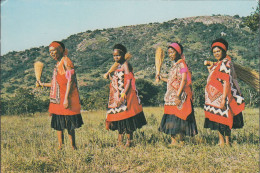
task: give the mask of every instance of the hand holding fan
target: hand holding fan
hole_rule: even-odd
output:
[[[111,67],[107,73],[105,73],[103,77],[106,79],[108,78],[109,74],[113,72],[118,68],[119,64],[120,63],[115,62]],[[132,55],[130,53],[126,53],[125,56],[125,60],[127,61],[131,59]]]
[[[34,63],[34,67],[36,79],[37,80],[36,85],[36,87],[40,87],[39,86],[38,80],[39,82],[41,77],[43,67],[44,65],[42,62],[38,61]]]

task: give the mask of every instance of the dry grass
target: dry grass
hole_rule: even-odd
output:
[[[216,131],[211,131],[203,128],[204,118],[204,113],[202,109],[195,109],[196,117],[199,133],[195,138],[186,138],[186,144],[181,148],[167,148],[170,137],[157,131],[163,112],[163,108],[158,108],[146,107],[144,111],[149,124],[134,133],[134,147],[127,149],[115,147],[117,138],[117,132],[110,131],[106,131],[104,125],[105,115],[105,111],[85,112],[82,114],[85,125],[76,131],[76,139],[78,147],[78,151],[72,151],[69,145],[67,134],[65,134],[65,148],[61,151],[57,151],[57,139],[55,131],[50,128],[50,118],[47,113],[34,115],[30,117],[8,116],[2,116],[1,121],[2,132],[1,141],[1,172],[134,172],[237,172],[259,172],[259,149],[258,145],[259,135],[259,113],[258,109],[249,109],[245,110],[244,115],[245,127],[242,129],[232,131],[232,135],[233,147],[229,147],[221,148],[216,145],[218,139]]]

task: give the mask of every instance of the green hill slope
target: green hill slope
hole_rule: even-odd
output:
[[[155,70],[154,63],[155,50],[157,46],[161,46],[166,52],[167,45],[175,40],[183,43],[186,60],[192,72],[196,90],[195,99],[201,99],[197,97],[202,94],[205,81],[208,74],[206,69],[203,65],[204,59],[210,59],[214,60],[210,52],[210,45],[212,40],[218,37],[226,38],[230,45],[229,54],[236,63],[258,70],[258,59],[259,55],[258,44],[259,43],[258,32],[252,32],[247,28],[242,26],[242,19],[238,17],[226,16],[216,16],[204,16],[176,19],[167,22],[159,23],[152,23],[139,25],[125,26],[117,28],[111,28],[100,30],[88,31],[72,35],[66,39],[62,40],[65,44],[69,51],[68,55],[74,62],[76,68],[81,97],[89,96],[89,92],[95,92],[104,91],[104,87],[110,82],[103,79],[102,76],[109,68],[113,64],[112,51],[113,44],[120,43],[125,45],[133,56],[130,62],[133,65],[135,74],[137,79],[144,79],[153,82]],[[34,88],[35,80],[33,67],[33,63],[38,60],[42,61],[45,65],[42,77],[42,81],[47,82],[51,81],[52,71],[55,63],[49,55],[47,46],[43,47],[33,48],[24,51],[16,52],[9,52],[1,57],[2,96],[11,95],[19,88],[24,87]],[[170,62],[166,56],[162,71],[165,72],[169,68]],[[242,83],[242,89],[252,93],[256,98],[254,90]],[[252,100],[250,93],[244,93],[245,96]],[[159,90],[159,97],[163,98],[163,91]]]

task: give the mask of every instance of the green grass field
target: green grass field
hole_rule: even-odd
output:
[[[259,172],[259,109],[246,109],[244,112],[244,121],[245,125],[243,129],[232,130],[232,147],[227,147],[221,148],[217,146],[218,138],[217,132],[203,128],[204,118],[204,113],[202,109],[195,109],[195,113],[199,134],[193,138],[186,137],[184,146],[180,148],[168,148],[167,145],[170,141],[170,137],[157,131],[163,112],[163,107],[145,107],[144,111],[148,124],[134,133],[134,146],[131,148],[120,148],[116,147],[117,137],[117,131],[105,131],[105,111],[86,112],[82,113],[84,124],[81,128],[76,130],[76,141],[78,150],[74,151],[70,148],[67,132],[65,134],[65,148],[61,151],[57,151],[58,141],[57,143],[56,131],[50,128],[50,122],[51,118],[48,113],[36,114],[32,116],[1,116],[1,172],[103,172],[208,172]]]

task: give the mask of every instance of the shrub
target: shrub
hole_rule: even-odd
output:
[[[29,88],[20,88],[15,92],[15,96],[3,99],[2,98],[1,108],[2,114],[13,115],[20,115],[28,114],[32,113],[39,112],[47,111],[47,106],[49,102],[48,100],[42,100],[37,97]]]

